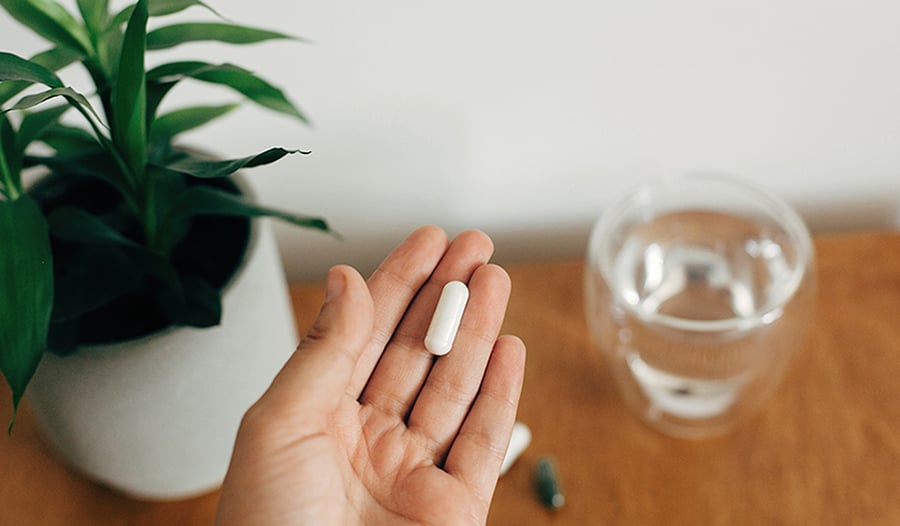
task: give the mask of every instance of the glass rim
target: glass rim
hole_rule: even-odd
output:
[[[807,274],[810,265],[814,258],[814,249],[810,233],[804,221],[795,210],[782,199],[761,186],[739,178],[717,174],[690,174],[673,178],[659,179],[638,185],[612,201],[597,221],[591,233],[587,255],[589,266],[598,267],[603,279],[618,303],[622,303],[631,313],[642,320],[657,322],[667,326],[684,330],[718,332],[749,329],[763,324],[767,325],[780,317],[783,307],[794,297]],[[609,248],[610,235],[620,223],[625,211],[636,206],[641,206],[641,201],[649,198],[650,192],[685,183],[692,184],[714,184],[742,194],[756,204],[764,214],[782,229],[795,244],[797,252],[797,259],[791,266],[791,275],[786,286],[771,299],[749,314],[714,320],[698,320],[663,314],[641,312],[625,299],[621,286],[611,279],[612,252]]]

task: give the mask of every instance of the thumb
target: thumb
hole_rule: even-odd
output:
[[[282,404],[292,413],[301,413],[306,423],[315,425],[324,422],[328,415],[336,409],[349,383],[361,354],[370,339],[373,328],[373,302],[366,283],[356,270],[347,266],[334,266],[328,273],[326,280],[326,299],[316,320],[291,357],[277,376],[269,390],[263,398],[267,403]]]

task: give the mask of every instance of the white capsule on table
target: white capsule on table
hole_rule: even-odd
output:
[[[467,286],[459,281],[451,281],[444,286],[425,338],[425,346],[428,351],[435,355],[441,356],[447,354],[451,349],[460,325],[469,294]]]
[[[500,475],[505,474],[530,444],[532,435],[528,426],[521,422],[516,422],[513,428],[508,448],[503,461],[500,471]]]

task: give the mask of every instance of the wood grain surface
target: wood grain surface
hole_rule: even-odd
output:
[[[514,288],[505,330],[522,336],[529,348],[526,382],[519,417],[533,429],[533,442],[516,465],[498,482],[489,525],[739,524],[900,525],[900,233],[872,233],[817,237],[819,300],[810,343],[794,359],[782,385],[760,414],[726,437],[697,441],[669,438],[649,429],[627,413],[612,386],[604,364],[590,346],[582,310],[581,261],[510,265]],[[40,440],[25,404],[13,435],[0,437],[0,525],[167,525],[212,525],[218,494],[172,503],[149,503],[130,500],[79,477],[64,467]],[[555,512],[542,508],[535,495],[532,469],[540,455],[555,456],[567,505]],[[323,294],[320,284],[299,284],[291,289],[301,331],[312,322]],[[0,416],[10,415],[9,394],[0,396]]]

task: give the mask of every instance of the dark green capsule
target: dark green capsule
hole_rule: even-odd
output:
[[[536,483],[539,496],[543,505],[551,509],[559,509],[565,504],[565,498],[560,489],[557,473],[556,465],[553,459],[545,456],[538,459],[536,467]]]

